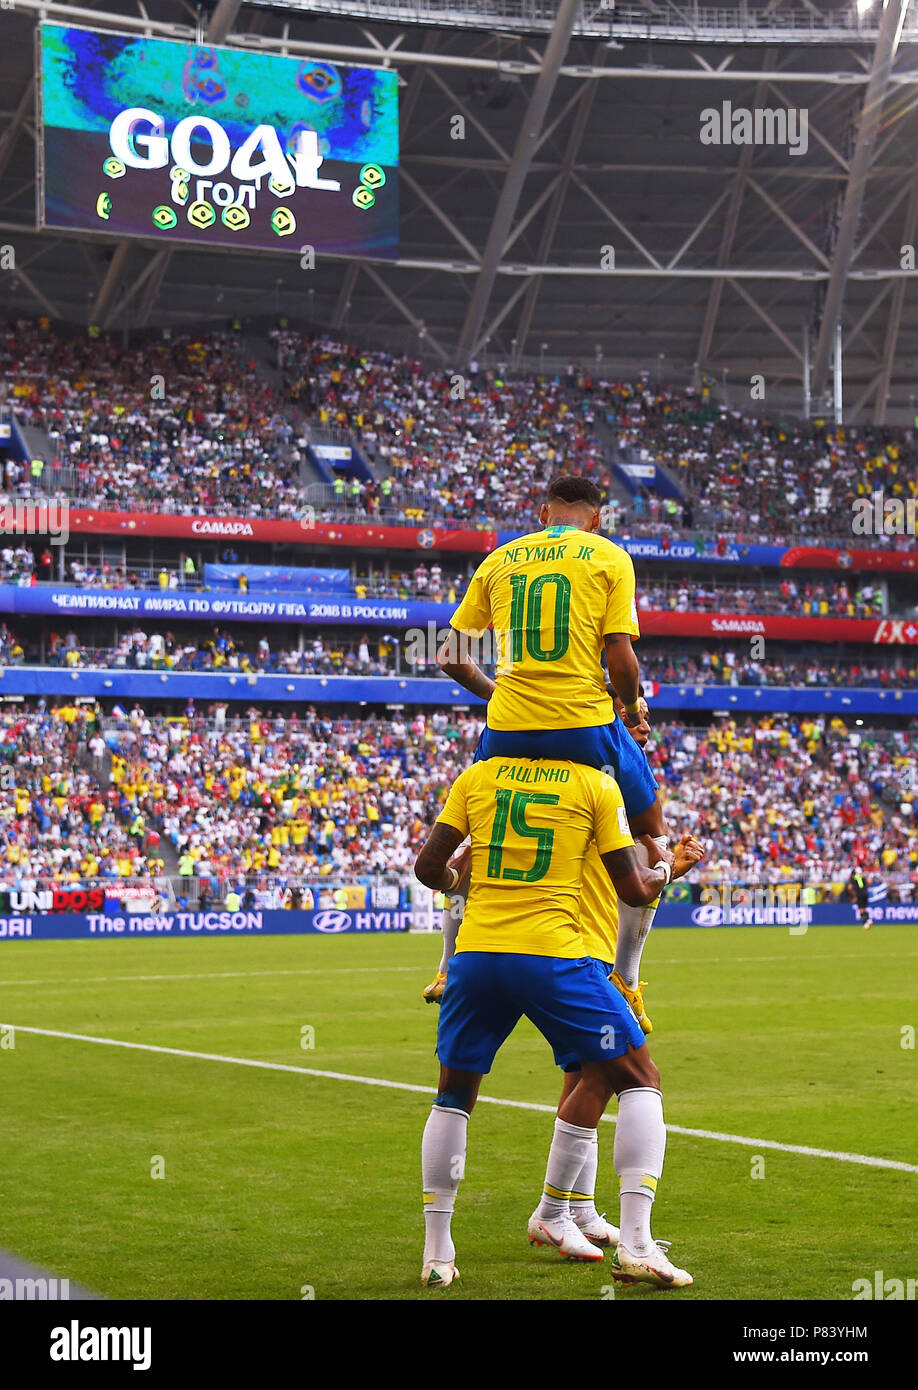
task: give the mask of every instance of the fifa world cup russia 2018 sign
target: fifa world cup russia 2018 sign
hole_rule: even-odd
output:
[[[40,27],[38,59],[42,155],[38,183],[38,217],[40,225],[191,242],[361,256],[398,254],[398,79],[393,72],[45,24]]]

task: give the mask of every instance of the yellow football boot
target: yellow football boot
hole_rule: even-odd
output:
[[[426,1003],[434,1003],[440,1005],[447,978],[446,974],[438,972],[433,981],[423,990],[423,997]]]
[[[615,971],[608,977],[629,1004],[637,1019],[644,1034],[650,1034],[653,1030],[653,1026],[645,1011],[642,990],[645,986],[646,982],[641,981],[636,989],[630,988],[625,982],[620,972]]]

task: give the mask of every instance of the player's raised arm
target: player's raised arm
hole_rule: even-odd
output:
[[[486,675],[474,658],[473,651],[477,653],[477,640],[487,633],[493,621],[487,582],[487,560],[473,574],[466,592],[451,620],[451,630],[437,653],[437,663],[441,670],[471,693],[484,700],[489,700],[496,687],[496,682]]]
[[[669,882],[686,874],[705,854],[703,845],[687,832],[677,843],[673,855],[662,855],[652,868],[645,867],[638,857],[633,846],[612,850],[601,855],[603,863],[621,900],[631,907],[650,905]]]
[[[484,672],[471,657],[472,639],[468,633],[457,631],[454,627],[439,649],[437,655],[437,664],[447,677],[455,681],[471,693],[484,700],[489,700],[496,687],[496,682]]]
[[[630,556],[623,550],[617,554],[603,626],[604,643],[609,679],[625,708],[625,723],[629,725],[640,723],[639,704],[640,682],[639,666],[632,644],[632,639],[641,635],[637,616],[634,567]]]
[[[625,723],[630,726],[640,723],[640,677],[639,664],[633,649],[631,633],[626,632],[615,632],[605,634],[604,642],[609,679],[622,703]]]

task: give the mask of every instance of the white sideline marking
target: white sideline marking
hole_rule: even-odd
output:
[[[652,960],[649,966],[664,965],[698,966],[703,967],[713,963],[788,961],[788,955],[781,955],[730,956],[724,957],[697,957],[691,960],[685,958]],[[804,963],[814,960],[865,959],[864,954],[860,953],[814,953],[805,957]],[[878,958],[895,958],[896,960],[914,958],[918,952],[871,952],[870,961]]]
[[[209,1061],[354,1083],[433,1096],[435,1091],[432,1087],[259,1060],[168,1047],[10,1024],[0,1024],[16,1032]],[[674,1134],[833,1160],[878,1168],[918,1173],[918,1165],[865,1155],[823,1149],[700,1129],[689,1128],[668,1124],[667,1131]],[[551,1114],[556,1113],[557,1107],[552,1105],[480,1096],[479,1102],[504,1107]],[[616,1123],[616,1117],[603,1114],[602,1121]]]
[[[366,967],[312,969],[306,968],[283,970],[206,972],[123,975],[119,976],[50,978],[14,980],[0,980],[0,987],[94,983],[115,982],[234,978],[243,978],[267,976],[281,976],[368,973]],[[371,974],[416,971],[416,966],[393,966],[389,967],[373,967]]]
[[[248,978],[275,976],[298,976],[302,975],[402,973],[417,971],[418,967],[405,965],[384,967],[303,968],[279,970],[163,973],[159,974],[137,974],[114,976],[41,978],[0,980],[0,987],[28,986],[143,981]],[[677,966],[695,965],[704,967],[711,963],[738,962],[785,961],[787,956],[747,956],[713,957],[688,961],[683,958],[655,960],[652,965]],[[863,959],[862,953],[821,953],[808,956],[807,961],[825,959]],[[918,956],[918,952],[872,952],[870,959],[889,958],[900,960]]]

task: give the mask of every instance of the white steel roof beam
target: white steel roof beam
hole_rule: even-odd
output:
[[[895,56],[897,52],[905,16],[910,0],[887,0],[881,19],[862,108],[858,122],[856,139],[832,257],[832,271],[827,287],[816,346],[813,357],[812,384],[814,398],[819,398],[825,389],[836,326],[842,312],[846,284],[851,265],[861,211]]]

